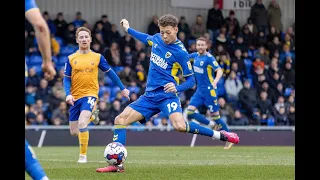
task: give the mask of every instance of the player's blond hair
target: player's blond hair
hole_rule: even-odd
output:
[[[178,23],[178,19],[174,16],[170,14],[166,14],[166,15],[161,16],[158,21],[158,26],[164,27],[168,26],[177,27]]]
[[[79,27],[78,29],[77,27],[76,34],[76,39],[78,37],[78,33],[81,31],[85,31],[89,33],[89,34],[91,38],[91,32],[88,28],[84,27]]]

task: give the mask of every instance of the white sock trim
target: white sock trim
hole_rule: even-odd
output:
[[[220,140],[220,135],[222,134],[218,131],[214,131],[213,129],[214,134],[213,134],[212,138],[219,140]]]

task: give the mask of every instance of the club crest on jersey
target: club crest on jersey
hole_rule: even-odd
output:
[[[189,70],[192,70],[192,66],[190,62],[190,61],[187,62]]]
[[[171,57],[172,54],[168,51],[165,55],[165,58],[167,58]]]
[[[204,62],[202,60],[200,63],[200,66],[203,66]]]
[[[214,66],[218,66],[218,65],[217,61],[213,61]]]

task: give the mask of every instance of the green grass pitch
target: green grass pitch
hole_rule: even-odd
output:
[[[95,169],[106,165],[103,156],[104,147],[89,146],[88,155],[88,164],[77,164],[79,149],[78,147],[51,147],[33,148],[36,154],[47,174],[50,180],[68,180],[97,179],[142,180],[146,179],[155,180],[161,179],[176,180],[187,180],[191,179],[198,180],[240,180],[244,179],[249,180],[290,180],[294,179],[295,167],[295,156],[294,147],[277,147],[273,146],[267,147],[235,146],[229,150],[224,150],[222,146],[206,147],[174,147],[170,146],[166,147],[127,147],[128,153],[128,157],[125,166],[125,173],[96,173]],[[31,179],[26,173],[26,179]]]

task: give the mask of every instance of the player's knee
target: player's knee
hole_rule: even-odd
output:
[[[184,121],[180,122],[177,122],[172,124],[175,130],[179,131],[180,132],[185,132],[186,130],[186,125]]]
[[[77,130],[73,129],[70,129],[70,134],[73,136],[77,136],[78,134],[78,130],[76,129]]]
[[[84,121],[79,120],[78,127],[79,129],[86,128],[88,123],[87,122],[83,120]]]
[[[217,112],[212,112],[211,115],[214,116],[218,116],[219,115],[219,111],[215,111]]]
[[[128,124],[126,122],[126,118],[122,115],[121,114],[117,116],[116,117],[114,121],[114,124],[117,125],[127,126]]]

